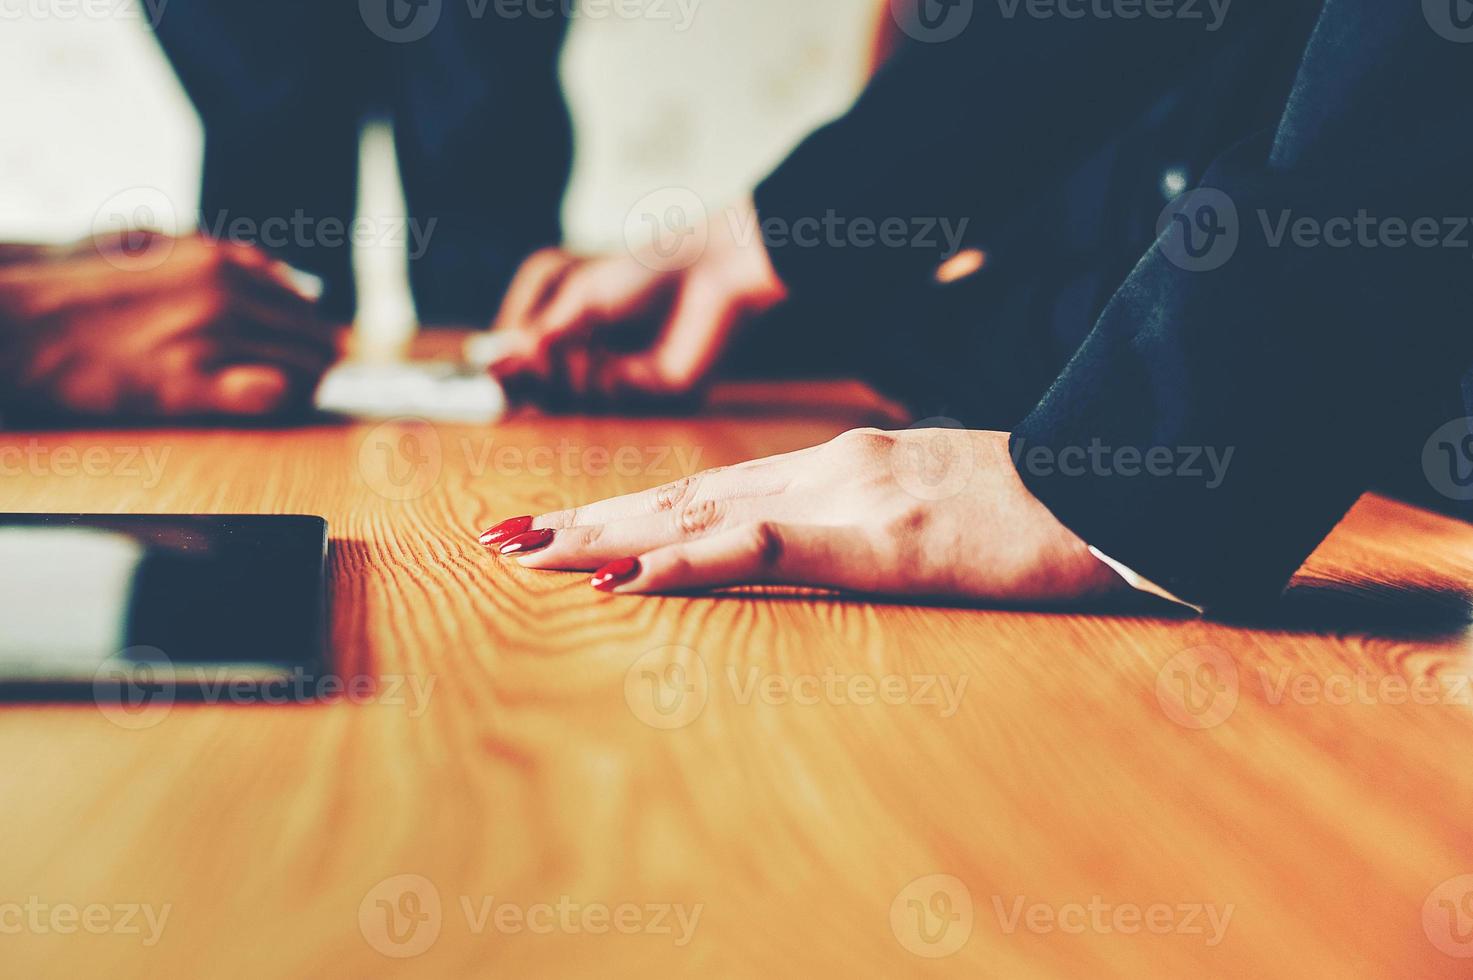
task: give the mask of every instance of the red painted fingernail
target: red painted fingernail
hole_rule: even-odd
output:
[[[489,547],[500,543],[510,538],[524,533],[530,530],[533,518],[529,516],[522,516],[505,520],[486,530],[478,537],[481,544]]]
[[[597,570],[590,582],[591,587],[601,591],[611,592],[618,587],[629,583],[639,576],[642,570],[640,561],[636,558],[623,558],[610,563]]]
[[[501,545],[499,550],[501,555],[509,557],[528,554],[542,550],[549,546],[553,540],[556,533],[551,529],[538,529],[514,536]]]

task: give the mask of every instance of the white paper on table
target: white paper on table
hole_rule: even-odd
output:
[[[363,419],[378,420],[409,416],[450,423],[487,424],[499,421],[505,414],[507,406],[505,395],[499,383],[482,369],[450,362],[421,362],[376,364],[348,362],[332,368],[323,379],[316,394],[316,405],[321,410]]]
[[[513,348],[512,336],[507,332],[494,332],[487,331],[474,334],[465,341],[463,355],[467,364],[484,369],[498,361]]]

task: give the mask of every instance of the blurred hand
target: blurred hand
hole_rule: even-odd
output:
[[[134,232],[68,249],[0,247],[0,350],[0,402],[8,409],[41,414],[92,417],[268,416],[307,407],[320,376],[336,357],[336,330],[315,317],[313,303],[292,287],[279,263],[252,247],[192,237],[178,240],[146,232]]]
[[[614,254],[584,259],[554,248],[530,257],[513,281],[493,328],[505,345],[491,370],[514,394],[529,393],[536,399],[623,402],[691,395],[707,380],[740,323],[785,299],[786,291],[772,267],[757,227],[755,208],[748,202],[736,213],[726,212],[707,229],[703,251],[672,271],[672,262],[654,255]],[[750,241],[740,241],[736,229],[752,229]]]
[[[1075,601],[1129,590],[1127,585],[1025,488],[1012,463],[1005,433],[940,429],[891,432],[853,430],[822,446],[698,474],[659,488],[538,517],[513,519],[481,535],[482,542],[534,569],[599,571],[593,586],[618,593],[653,593],[761,583],[838,588],[869,593],[1027,603]]]

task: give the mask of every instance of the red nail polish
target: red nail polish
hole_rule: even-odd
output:
[[[611,592],[618,587],[634,580],[642,571],[641,562],[636,558],[623,558],[607,564],[598,570],[591,579],[590,584],[593,588],[606,592]]]
[[[553,540],[556,533],[551,529],[538,529],[514,536],[501,545],[499,550],[501,555],[509,557],[528,554],[542,550],[549,546]]]
[[[485,546],[490,546],[498,544],[510,538],[524,533],[530,530],[533,519],[530,515],[505,520],[483,532],[479,537],[480,543]]]

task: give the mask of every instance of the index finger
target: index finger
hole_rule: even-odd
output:
[[[524,261],[512,280],[491,328],[493,332],[525,326],[528,319],[544,303],[571,269],[582,260],[559,248],[548,248],[534,253]]]
[[[546,514],[533,520],[532,528],[560,528],[608,523],[634,517],[683,509],[701,501],[763,496],[781,493],[789,486],[795,474],[794,465],[815,450],[810,448],[794,452],[703,471],[648,490],[606,499],[591,504]]]

